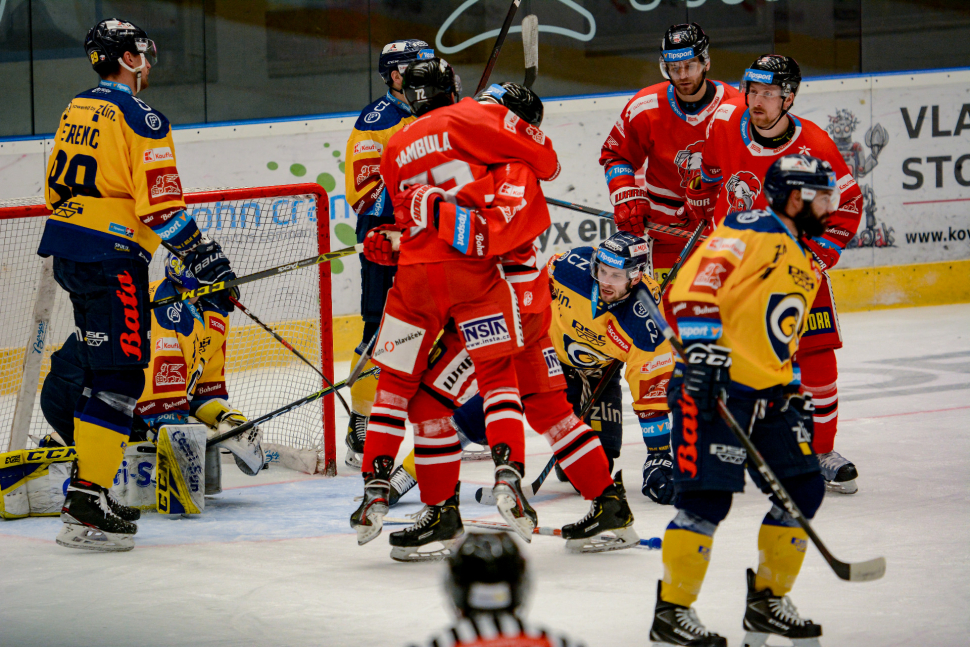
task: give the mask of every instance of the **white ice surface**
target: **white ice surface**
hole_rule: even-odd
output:
[[[424,638],[450,620],[441,591],[442,566],[392,562],[385,536],[359,548],[347,520],[361,487],[360,477],[343,466],[340,445],[340,477],[327,480],[272,468],[251,479],[226,464],[224,494],[208,500],[203,518],[169,521],[150,514],[140,522],[136,550],[122,554],[91,554],[55,546],[58,519],[27,519],[0,523],[0,645],[293,645],[397,645]],[[846,562],[884,555],[889,563],[885,579],[870,583],[846,583],[837,579],[813,547],[791,597],[803,614],[824,625],[823,645],[942,646],[970,644],[970,424],[970,304],[843,315],[846,346],[840,352],[841,429],[835,446],[860,468],[858,495],[828,495],[813,525],[835,555]],[[529,618],[585,640],[590,646],[646,645],[661,565],[660,552],[637,549],[602,555],[570,555],[556,538],[538,536],[526,550],[534,582]],[[744,568],[755,565],[757,528],[769,504],[750,484],[716,534],[710,569],[696,607],[706,625],[740,645],[744,599]],[[635,418],[626,415],[625,450],[621,460],[640,537],[661,536],[674,511],[654,504],[639,493],[644,452]],[[588,506],[552,477],[535,501],[541,525],[558,526],[584,515]],[[489,480],[488,462],[464,463],[463,517],[497,519],[494,510],[475,503],[474,490]],[[550,454],[545,441],[531,433],[527,445],[529,478],[538,473]],[[420,509],[415,490],[392,513],[395,517]]]

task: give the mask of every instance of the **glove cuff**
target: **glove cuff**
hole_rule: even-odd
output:
[[[632,186],[623,187],[611,193],[610,198],[611,203],[614,207],[623,203],[635,200],[647,200],[647,195],[646,191],[638,187]]]

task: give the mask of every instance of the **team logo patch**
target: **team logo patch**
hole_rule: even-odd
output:
[[[688,147],[677,152],[674,158],[674,163],[677,168],[681,178],[680,186],[684,188],[688,187],[689,181],[701,173],[702,157],[702,152],[704,145],[704,140],[699,140],[687,146]]]
[[[543,356],[546,363],[548,375],[550,377],[559,376],[563,374],[562,366],[554,348],[551,347],[543,349]]]
[[[736,267],[724,258],[705,258],[701,263],[697,274],[694,281],[691,286],[690,291],[705,293],[716,295],[718,291],[723,285]]]
[[[728,213],[751,210],[754,206],[755,202],[762,192],[762,185],[757,176],[748,171],[740,171],[729,178],[725,185],[729,207]]]
[[[187,367],[185,362],[182,358],[162,357],[156,357],[153,364],[153,377],[154,391],[160,393],[184,391],[187,383]]]
[[[459,328],[463,337],[466,349],[470,351],[479,348],[512,340],[504,318],[500,312],[460,323]]]
[[[787,362],[797,348],[797,337],[802,326],[805,313],[807,309],[805,297],[801,294],[787,294],[775,293],[770,295],[765,315],[766,331],[776,357],[783,364]]]
[[[669,377],[663,376],[658,376],[650,379],[641,381],[640,384],[639,397],[637,402],[641,404],[653,404],[666,402],[667,388]]]
[[[375,363],[410,374],[413,372],[421,345],[426,334],[425,330],[389,315],[385,314],[373,355]]]
[[[592,368],[609,362],[612,358],[598,352],[585,344],[576,341],[563,334],[563,346],[570,363],[574,366],[585,368]]]
[[[156,131],[160,129],[162,125],[161,119],[155,113],[151,112],[145,115],[145,119],[146,125],[151,129]]]
[[[160,168],[146,170],[147,185],[149,192],[149,203],[153,205],[179,199],[182,197],[182,189],[178,173],[176,167],[164,167]]]

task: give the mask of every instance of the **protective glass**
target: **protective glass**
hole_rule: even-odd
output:
[[[760,97],[766,100],[770,100],[783,97],[784,93],[780,90],[773,89],[764,91],[758,91],[752,90],[749,86],[746,90],[747,97]]]
[[[626,288],[630,281],[640,278],[642,270],[639,266],[627,269],[614,268],[601,262],[595,258],[590,269],[591,275],[598,283],[618,288]]]
[[[838,209],[840,201],[840,193],[837,189],[816,189],[803,187],[801,190],[802,199],[807,202],[813,202],[817,199],[827,200],[829,211],[833,212]]]
[[[139,54],[144,54],[150,65],[154,66],[157,61],[157,48],[155,44],[151,39],[142,38],[138,38],[134,40]]]
[[[697,57],[689,61],[673,62],[666,62],[661,59],[660,63],[662,72],[666,71],[667,78],[679,78],[692,77],[702,73],[706,64]]]

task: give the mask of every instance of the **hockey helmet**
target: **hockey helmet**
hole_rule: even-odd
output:
[[[749,84],[753,82],[768,85],[778,85],[781,89],[783,99],[796,94],[802,79],[799,66],[794,58],[773,54],[759,56],[745,71],[739,86],[741,93],[747,96]]]
[[[667,67],[669,63],[686,62],[696,57],[700,59],[700,66],[704,65],[710,61],[709,50],[710,40],[701,27],[696,23],[672,25],[666,32],[661,42],[660,70],[665,79],[670,79]]]
[[[483,103],[487,102],[500,104],[506,107],[519,117],[531,125],[540,127],[543,119],[544,109],[541,100],[536,93],[522,85],[510,82],[505,82],[500,84],[492,84],[476,96],[476,100]]]
[[[416,39],[406,39],[392,42],[385,45],[379,58],[378,71],[387,86],[392,87],[391,72],[396,70],[403,75],[407,65],[414,61],[434,59],[434,52],[425,41]]]
[[[763,187],[764,194],[772,209],[776,212],[784,214],[787,202],[792,191],[801,190],[802,199],[809,203],[814,200],[818,191],[830,191],[830,207],[833,211],[838,208],[840,197],[835,173],[829,162],[804,154],[784,156],[774,162],[766,172]]]
[[[646,270],[650,259],[650,245],[645,239],[628,232],[618,231],[611,236],[597,248],[590,266],[590,273],[593,279],[598,282],[616,286],[625,286],[634,284],[639,281]]]
[[[96,72],[103,78],[116,73],[125,52],[130,52],[136,55],[144,55],[150,64],[154,65],[157,59],[157,48],[144,30],[127,21],[112,18],[101,21],[88,32],[84,44],[85,52]]]
[[[414,61],[408,65],[404,72],[402,88],[414,115],[420,116],[434,109],[454,104],[459,100],[461,91],[461,81],[454,69],[443,59],[435,57],[430,59]]]
[[[200,287],[201,283],[195,276],[191,270],[174,254],[168,253],[165,260],[165,277],[174,284],[179,287],[186,290],[194,290]]]
[[[477,613],[503,611],[513,613],[525,603],[530,587],[530,582],[525,561],[516,544],[508,534],[503,532],[492,534],[469,532],[449,559],[446,580],[446,588],[459,614],[467,616]]]

